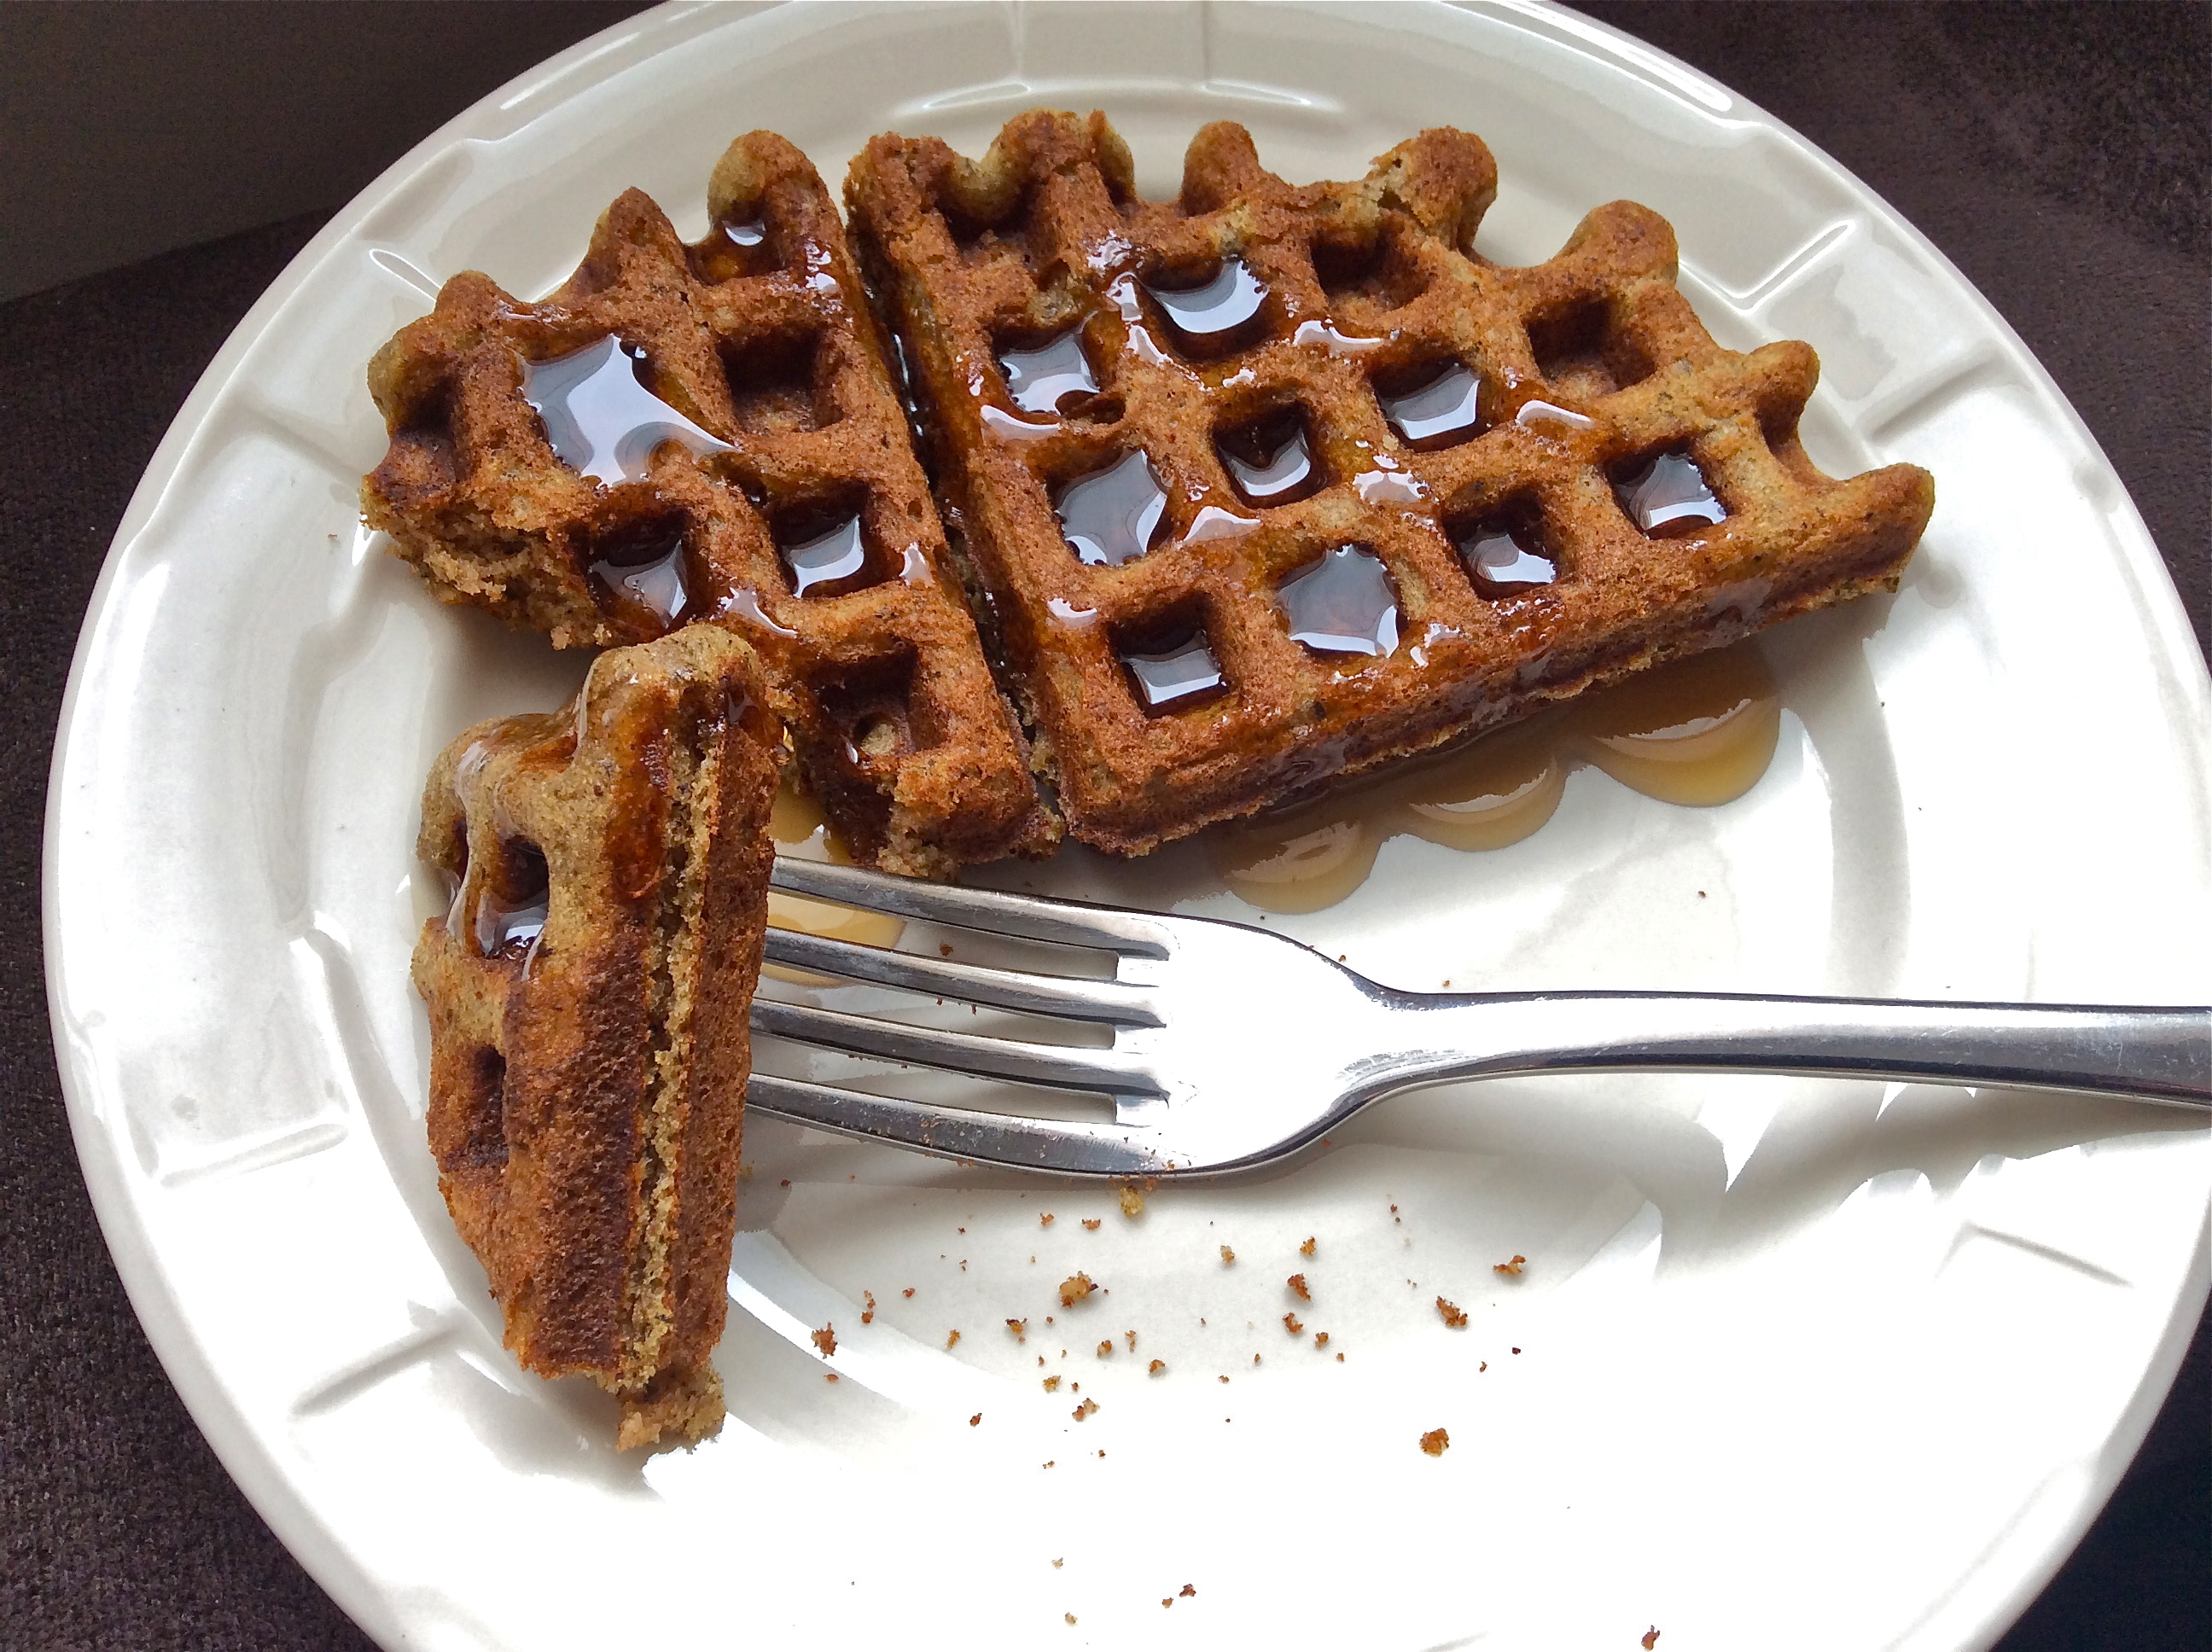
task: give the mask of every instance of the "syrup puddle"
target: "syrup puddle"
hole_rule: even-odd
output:
[[[1261,909],[1285,914],[1316,911],[1345,898],[1366,881],[1382,843],[1404,832],[1463,852],[1502,848],[1531,835],[1552,817],[1571,769],[1586,762],[1644,795],[1678,805],[1710,807],[1742,796],[1767,771],[1779,738],[1779,693],[1755,645],[1747,642],[1691,657],[1371,780],[1346,783],[1307,804],[1210,829],[1204,836],[1217,869],[1239,898]]]
[[[893,916],[774,890],[768,894],[767,922],[769,927],[885,948],[894,947],[904,933],[905,920]],[[772,802],[769,832],[781,853],[794,853],[797,858],[851,864],[851,856],[829,830],[823,812],[814,799],[798,790],[787,778],[780,787]],[[771,963],[763,963],[762,975],[790,984],[815,987],[845,985],[842,979]]]
[[[663,444],[675,440],[701,456],[735,451],[650,391],[637,375],[644,352],[611,335],[583,349],[549,361],[523,363],[523,398],[539,416],[556,457],[583,476],[605,486],[647,479],[652,456]]]

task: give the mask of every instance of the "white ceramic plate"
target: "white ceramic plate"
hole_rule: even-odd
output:
[[[702,1644],[1628,1646],[1656,1625],[1669,1648],[1984,1647],[2052,1573],[2112,1487],[2156,1408],[2205,1297],[2208,1138],[2179,1117],[2118,1103],[1844,1084],[1704,1078],[1504,1082],[1386,1103],[1288,1174],[1158,1193],[1137,1222],[1102,1196],[754,1124],[725,1345],[730,1424],[696,1454],[617,1459],[602,1397],[518,1374],[421,1141],[426,1030],[408,986],[417,785],[434,750],[473,718],[556,703],[582,663],[433,602],[356,523],[355,483],[382,448],[362,364],[463,267],[538,292],[569,270],[601,205],[635,183],[699,232],[708,169],[730,137],[757,125],[791,135],[834,181],[870,133],[932,131],[975,153],[1007,115],[1039,102],[1109,110],[1162,194],[1199,122],[1237,118],[1285,176],[1344,176],[1419,125],[1460,124],[1492,143],[1504,181],[1481,245],[1509,262],[1547,257],[1589,206],[1629,196],[1679,227],[1686,290],[1723,342],[1808,337],[1826,367],[1806,434],[1832,471],[1910,458],[1939,477],[1937,516],[1899,595],[1791,624],[1765,643],[1788,707],[1776,766],[1741,802],[1705,811],[1654,803],[1584,770],[1543,833],[1486,857],[1397,840],[1358,896],[1284,926],[1399,984],[1644,986],[2154,1002],[2212,998],[2206,681],[2158,557],[2096,445],[2002,321],[1915,231],[1797,137],[1680,64],[1574,16],[1538,9],[666,9],[583,45],[470,111],[393,168],[310,244],[218,355],[158,452],[119,531],[85,628],[55,758],[46,900],[53,1024],[82,1158],[118,1266],[167,1368],[229,1469],[313,1574],[388,1646],[545,1649],[696,1636]],[[1188,855],[1124,870],[1068,857],[1042,884],[1236,913]],[[1048,1329],[1056,1281],[1079,1266],[1111,1291]],[[838,1327],[834,1385],[805,1333]],[[1291,1306],[1331,1351],[1281,1328]]]

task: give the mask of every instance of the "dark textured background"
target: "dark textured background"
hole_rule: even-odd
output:
[[[38,970],[40,840],[47,764],[67,665],[92,584],[139,472],[197,375],[248,305],[343,197],[332,195],[308,214],[0,305],[0,658],[9,689],[0,722],[0,954],[20,960],[0,982],[0,1646],[260,1652],[366,1648],[367,1642],[289,1557],[223,1473],[163,1376],[119,1288],[77,1173],[60,1097]],[[1992,299],[2050,369],[2114,460],[2177,579],[2203,646],[2212,516],[2212,301],[2205,194],[2212,170],[2212,9],[2201,4],[1593,3],[1582,9],[1678,55],[1789,121],[1899,207]],[[2077,1555],[2002,1645],[2003,1652],[2212,1646],[2212,1388],[2203,1333],[2139,1459]],[[471,98],[628,8],[576,5],[529,12],[431,96],[404,60],[344,72],[392,87],[402,112],[372,132],[357,172],[363,179]],[[296,58],[348,34],[314,8],[281,7],[253,26]],[[9,101],[0,134],[22,139],[25,104]],[[283,118],[314,121],[312,100],[294,97]],[[89,72],[32,61],[29,75]]]

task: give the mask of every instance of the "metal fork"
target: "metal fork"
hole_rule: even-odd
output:
[[[2212,1109],[2212,1008],[2031,1005],[1589,991],[1528,993],[1413,993],[1383,987],[1287,938],[1235,922],[1138,912],[896,878],[848,866],[778,859],[772,884],[786,891],[985,933],[1115,954],[1110,981],[1003,969],[771,928],[764,955],[783,964],[981,1005],[1111,1026],[1110,1048],[1077,1048],[929,1028],[806,1004],[756,999],[755,1031],[889,1060],[1111,1097],[1112,1121],[1071,1121],[928,1104],[756,1072],[747,1089],[750,1108],[814,1127],[965,1160],[1079,1175],[1158,1176],[1247,1169],[1291,1155],[1386,1093],[1444,1080],[1574,1070],[1789,1073],[2087,1091]]]

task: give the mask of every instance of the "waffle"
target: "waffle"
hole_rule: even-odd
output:
[[[447,282],[431,314],[403,328],[371,362],[369,384],[391,434],[386,454],[362,486],[365,513],[445,600],[483,606],[567,646],[638,643],[700,618],[734,629],[757,650],[767,672],[765,699],[790,732],[801,769],[848,849],[889,871],[943,875],[963,863],[1050,850],[1060,831],[1031,782],[1019,732],[1000,695],[956,586],[939,523],[834,206],[811,165],[784,139],[757,131],[734,143],[713,173],[708,235],[687,247],[651,198],[633,189],[608,208],[574,276],[544,301],[525,303],[473,271]]]
[[[505,1317],[507,1344],[524,1366],[547,1376],[587,1376],[621,1400],[620,1447],[710,1436],[723,1418],[720,1382],[709,1360],[724,1324],[749,1042],[748,1014],[761,954],[781,732],[759,703],[765,677],[750,649],[716,627],[698,624],[596,659],[576,700],[562,713],[497,720],[470,728],[440,756],[426,786],[419,852],[454,888],[450,914],[426,923],[414,954],[414,980],[428,1006],[433,1042],[428,1133],[455,1225],[483,1262]]]
[[[1178,200],[1139,199],[1127,149],[1103,118],[1032,112],[1009,123],[979,163],[930,138],[877,137],[852,166],[846,191],[857,251],[903,347],[933,437],[947,520],[962,525],[971,580],[988,590],[1005,662],[1073,835],[1127,854],[1392,758],[1438,744],[1670,657],[1723,644],[1776,620],[1894,585],[1933,506],[1931,478],[1907,465],[1832,481],[1807,459],[1796,426],[1818,374],[1811,348],[1784,342],[1741,355],[1718,347],[1674,288],[1675,238],[1662,218],[1628,202],[1598,207],[1547,263],[1504,269],[1474,252],[1473,236],[1495,192],[1495,163],[1478,138],[1434,129],[1391,150],[1360,182],[1292,187],[1263,169],[1241,126],[1209,125],[1189,145]]]

